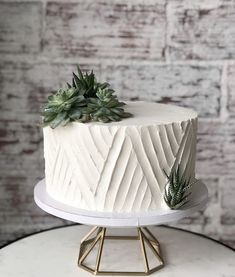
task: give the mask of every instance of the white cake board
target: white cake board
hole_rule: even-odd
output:
[[[35,186],[34,193],[34,200],[39,207],[48,213],[60,218],[87,225],[106,227],[138,227],[143,226],[158,225],[178,220],[188,216],[197,211],[202,210],[205,206],[208,199],[208,191],[205,185],[200,180],[193,187],[192,193],[187,204],[179,210],[168,210],[134,213],[115,213],[105,212],[89,211],[76,208],[70,206],[62,203],[54,199],[47,193],[45,179],[43,179]]]

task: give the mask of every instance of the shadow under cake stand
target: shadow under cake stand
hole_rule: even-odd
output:
[[[34,199],[36,203],[40,208],[48,213],[60,218],[87,225],[95,226],[91,230],[81,241],[78,262],[78,266],[96,275],[148,275],[164,267],[164,262],[161,254],[159,241],[157,239],[146,226],[159,225],[165,223],[173,222],[191,215],[191,214],[204,208],[208,199],[208,191],[205,185],[200,180],[193,188],[188,203],[179,210],[173,210],[155,211],[136,213],[116,213],[89,211],[75,208],[57,201],[48,194],[46,188],[45,179],[43,179],[35,186],[34,193]],[[143,259],[143,271],[118,271],[100,270],[101,261],[103,248],[105,240],[136,240],[140,242],[140,247]],[[137,232],[135,236],[121,236],[107,235],[107,227],[112,228],[136,228]],[[86,262],[90,254],[96,250],[96,258],[93,265],[90,265]],[[150,251],[155,257],[155,264],[151,263],[150,265],[148,257]]]

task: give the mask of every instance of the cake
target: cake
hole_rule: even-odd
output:
[[[62,88],[50,94],[42,112],[42,121],[44,141],[45,175],[47,193],[56,200],[62,203],[81,210],[115,213],[133,213],[179,209],[188,202],[193,186],[196,182],[195,175],[195,161],[197,122],[197,113],[190,109],[170,105],[140,101],[126,103],[119,101],[114,91],[107,82],[98,82],[93,71],[84,73],[78,65],[78,74],[73,73],[72,84],[67,83],[67,88]]]
[[[180,165],[180,170],[186,180],[195,180],[195,159],[197,124],[197,113],[190,109],[171,105],[138,101],[138,102],[126,102],[125,110],[133,115],[120,121],[104,122],[91,121],[86,123],[73,121],[65,126],[60,126],[54,129],[49,126],[43,127],[46,188],[49,195],[58,201],[76,208],[93,211],[123,213],[130,212],[134,213],[152,211],[158,211],[170,209],[164,200],[164,195],[169,174]]]

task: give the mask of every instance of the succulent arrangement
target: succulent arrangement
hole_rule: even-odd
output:
[[[174,210],[178,209],[184,205],[188,202],[188,198],[191,193],[191,191],[192,185],[196,182],[191,182],[191,180],[186,178],[183,173],[182,175],[180,169],[180,168],[179,164],[175,169],[174,168],[168,176],[164,170],[164,172],[167,177],[168,181],[165,187],[164,194],[164,199],[169,208]]]
[[[48,97],[48,101],[44,106],[42,111],[43,121],[42,126],[49,126],[54,129],[59,126],[64,126],[68,123],[74,121],[82,122],[97,121],[106,123],[112,121],[119,121],[123,118],[131,117],[130,113],[125,112],[123,107],[125,103],[119,101],[114,91],[107,82],[103,83],[97,82],[95,75],[92,71],[83,73],[78,65],[77,68],[78,74],[73,73],[72,84],[67,83],[67,89],[60,89]]]

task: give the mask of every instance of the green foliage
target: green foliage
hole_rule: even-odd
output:
[[[168,181],[165,187],[164,195],[164,199],[167,205],[172,209],[178,209],[184,205],[188,202],[188,198],[191,193],[191,188],[193,184],[190,179],[186,179],[186,178],[180,171],[180,166],[178,165],[179,166],[175,169],[171,171],[170,175],[167,175],[165,171],[164,172],[167,177]]]
[[[78,94],[78,90],[74,88],[64,89],[60,89],[55,93],[48,97],[48,103],[45,105],[42,113],[43,117],[43,127],[48,125],[53,129],[60,125],[65,126],[68,122],[77,120],[82,121],[86,114],[86,102],[83,96]]]
[[[122,107],[126,104],[122,102],[119,102],[116,95],[113,95],[113,90],[109,88],[105,88],[103,89],[99,88],[97,94],[97,98],[90,98],[88,103],[88,107],[92,109],[92,111],[90,115],[92,120],[95,121],[107,122],[112,121],[119,121],[123,118],[129,117],[132,115],[129,113],[125,112],[123,108]]]
[[[72,85],[67,83],[68,87],[67,89],[60,89],[48,97],[48,102],[44,107],[42,112],[43,120],[43,126],[49,126],[54,129],[60,125],[65,126],[68,122],[75,121],[83,122],[94,121],[108,122],[111,121],[118,121],[123,118],[131,116],[131,114],[124,111],[122,107],[126,104],[118,101],[117,96],[114,95],[114,90],[111,89],[108,83],[98,83],[93,72],[83,74],[78,65],[78,75],[73,73]]]
[[[72,85],[71,86],[68,82],[67,84],[69,88],[73,87],[78,89],[80,95],[82,95],[86,98],[94,97],[94,98],[98,97],[96,95],[98,91],[98,89],[104,89],[110,86],[107,82],[103,83],[101,83],[97,82],[95,75],[92,70],[90,73],[86,71],[84,75],[79,66],[77,66],[77,68],[78,74],[73,73]]]

